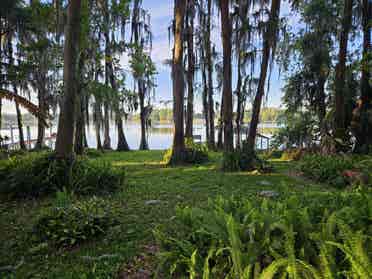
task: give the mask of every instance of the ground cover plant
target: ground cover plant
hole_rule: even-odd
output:
[[[0,193],[11,198],[18,198],[37,197],[50,194],[67,188],[77,194],[103,194],[113,192],[119,188],[124,180],[124,174],[122,170],[112,168],[109,162],[102,160],[90,160],[86,157],[80,156],[75,159],[70,170],[71,176],[69,186],[66,182],[66,172],[68,169],[64,163],[54,159],[54,153],[46,152],[36,153],[19,156],[14,156],[0,164]]]
[[[291,177],[286,174],[293,169],[297,163],[277,160],[272,162],[275,172],[266,173],[250,172],[221,172],[222,153],[209,152],[209,161],[200,165],[185,165],[171,168],[166,166],[163,161],[164,151],[133,151],[128,153],[112,152],[105,152],[102,156],[92,159],[91,163],[99,163],[100,159],[106,161],[117,170],[125,170],[126,177],[124,185],[110,195],[103,197],[107,206],[114,209],[112,216],[118,222],[113,226],[108,226],[104,233],[67,248],[55,246],[52,241],[38,241],[34,232],[35,226],[43,215],[50,209],[70,202],[69,195],[56,198],[56,193],[35,199],[0,200],[0,226],[2,230],[0,237],[0,277],[13,276],[8,278],[129,278],[128,274],[136,275],[146,272],[151,279],[160,263],[156,254],[160,247],[156,243],[154,228],[162,228],[166,230],[182,230],[184,226],[174,219],[180,208],[198,208],[203,211],[208,207],[208,199],[215,200],[219,195],[228,201],[232,195],[255,205],[257,200],[267,195],[272,196],[282,204],[284,203],[284,193],[295,195],[301,204],[317,204],[318,196],[322,204],[327,204],[329,199],[329,208],[334,208],[338,198],[351,208],[367,204],[361,201],[359,203],[346,200],[350,192],[343,197],[336,195],[340,190],[329,185],[319,184],[310,180],[304,180],[300,177]],[[91,198],[85,195],[76,195],[75,198],[79,204]],[[359,210],[355,220],[360,220],[360,216],[368,216]],[[352,229],[361,225],[348,224]],[[315,216],[321,216],[321,206]],[[347,219],[354,219],[354,213]],[[345,210],[344,214],[348,215],[349,211]]]
[[[372,205],[368,196],[361,194],[313,194],[289,195],[283,192],[284,198],[274,200],[266,199],[219,198],[215,200],[209,200],[209,206],[205,209],[190,207],[178,208],[174,220],[174,226],[156,230],[155,234],[162,248],[159,254],[161,261],[160,270],[166,270],[165,274],[173,278],[287,278],[337,278],[338,274],[347,274],[348,278],[369,278],[371,271],[371,240],[368,236],[372,234],[371,213]]]
[[[58,192],[55,203],[52,207],[45,209],[43,213],[39,216],[33,228],[33,235],[36,241],[42,244],[49,244],[58,248],[63,247],[72,247],[93,239],[106,233],[109,228],[117,225],[117,222],[114,210],[105,200],[94,197],[82,201],[74,200],[65,192]]]
[[[314,180],[321,182],[325,182],[334,186],[342,188],[353,183],[360,184],[370,184],[371,159],[365,156],[335,155],[330,155],[310,154],[303,157],[297,164],[297,169],[303,173],[306,176]]]

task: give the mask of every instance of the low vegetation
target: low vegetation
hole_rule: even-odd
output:
[[[326,273],[335,278],[340,274],[347,274],[348,278],[369,278],[371,255],[371,213],[371,193],[368,187],[341,190],[328,183],[323,184],[297,176],[292,178],[286,174],[301,162],[284,161],[277,159],[270,161],[275,172],[221,172],[222,153],[208,151],[208,160],[202,164],[187,164],[171,168],[165,166],[163,151],[133,151],[129,152],[105,152],[91,158],[79,157],[84,163],[95,166],[87,171],[95,180],[85,179],[80,171],[81,181],[90,181],[94,187],[83,195],[66,188],[46,195],[33,195],[34,199],[1,199],[0,208],[0,246],[0,277],[11,278],[45,277],[54,278],[131,278],[145,274],[150,278],[156,275],[161,278],[251,278],[255,273],[257,278],[277,278],[285,274],[302,278],[322,278]],[[94,181],[100,177],[102,161],[114,173],[126,173],[125,183],[106,190],[112,194],[102,197],[92,197],[97,191]],[[370,168],[368,157],[354,157],[352,166]],[[33,159],[36,165],[49,157],[47,153],[36,153],[22,156]],[[100,181],[100,187],[112,187],[113,177]],[[1,161],[2,171],[9,164],[7,160]],[[23,157],[16,156],[21,162]]]
[[[329,155],[325,156],[323,155],[313,154],[304,156],[298,163],[297,168],[307,177],[317,181],[326,183],[336,187],[342,188],[353,183],[358,184],[370,184],[371,159],[366,157],[339,155]]]
[[[108,203],[105,200],[94,197],[83,201],[73,201],[67,192],[58,192],[55,204],[51,207],[44,210],[34,226],[33,231],[33,235],[36,241],[41,244],[51,245],[58,247],[70,247],[75,246],[87,241],[90,241],[97,237],[106,233],[108,229],[117,224],[115,213]]]
[[[161,247],[160,257],[161,261],[160,271],[173,278],[266,278],[337,278],[338,274],[349,274],[350,278],[368,278],[372,274],[371,261],[367,252],[372,243],[368,237],[372,232],[370,224],[372,205],[368,197],[361,194],[308,194],[294,195],[283,192],[280,199],[248,199],[236,198],[226,199],[221,197],[215,200],[210,200],[207,209],[191,207],[178,208],[172,226],[156,230],[155,234]]]
[[[104,194],[111,193],[120,188],[124,179],[124,174],[122,170],[112,168],[110,163],[104,160],[94,161],[84,157],[78,157],[74,161],[70,170],[70,181],[66,181],[66,164],[55,159],[53,154],[48,152],[32,153],[26,155],[14,156],[7,160],[2,162],[0,166],[0,193],[11,198],[23,198],[44,196],[66,188],[74,193],[83,195],[94,194]]]

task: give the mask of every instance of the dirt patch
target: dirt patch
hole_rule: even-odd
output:
[[[118,276],[119,279],[148,279],[153,278],[156,263],[155,258],[156,254],[159,250],[158,246],[154,244],[150,244],[143,246],[143,252],[137,256],[129,263],[124,264],[120,269]]]

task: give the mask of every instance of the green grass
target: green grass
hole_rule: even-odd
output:
[[[293,167],[292,163],[279,161],[273,162],[276,172],[269,174],[260,174],[243,172],[233,173],[224,173],[219,170],[220,153],[211,153],[211,163],[198,166],[185,166],[174,168],[167,168],[162,162],[163,151],[134,151],[126,153],[109,152],[102,157],[91,160],[109,160],[116,168],[124,168],[126,172],[126,181],[122,190],[109,197],[110,203],[119,209],[117,214],[121,224],[111,229],[109,234],[100,239],[90,242],[71,250],[55,250],[48,248],[44,250],[35,251],[35,245],[30,240],[32,233],[31,228],[40,213],[53,202],[53,197],[40,200],[16,201],[0,201],[0,268],[9,265],[15,266],[22,261],[23,263],[14,274],[16,278],[113,278],[122,264],[131,262],[135,256],[141,253],[144,245],[153,243],[153,229],[158,225],[165,225],[172,221],[176,206],[195,205],[202,207],[206,205],[208,199],[220,195],[228,197],[232,195],[254,198],[260,190],[275,190],[280,191],[284,188],[288,191],[323,191],[331,189],[318,184],[314,184],[290,177],[286,175],[287,171]],[[84,256],[98,257],[105,254],[116,255],[113,257],[97,261],[87,261]],[[148,200],[158,200],[156,204],[146,205]],[[94,273],[94,277],[83,277],[90,272]]]

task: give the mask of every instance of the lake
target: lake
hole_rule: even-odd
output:
[[[149,148],[154,150],[159,149],[161,150],[171,148],[173,137],[173,126],[170,124],[156,124],[149,128],[148,140]],[[124,130],[127,141],[131,149],[135,150],[138,149],[140,140],[140,125],[136,122],[126,122],[124,126]],[[272,130],[278,127],[275,123],[264,123],[258,126],[260,131],[266,136],[271,137],[272,133]],[[87,139],[89,147],[96,147],[95,129],[94,129],[93,125],[87,128]],[[194,135],[201,135],[203,143],[206,140],[204,124],[194,124]],[[113,122],[110,127],[111,146],[115,149],[117,144],[117,132]],[[30,126],[30,131],[31,139],[37,139],[37,126]],[[10,128],[0,130],[0,135],[11,137]],[[46,137],[49,137],[51,133],[57,133],[57,127],[53,127],[46,130]],[[18,130],[16,126],[13,126],[13,137],[15,142],[18,142]],[[27,128],[24,126],[24,134],[26,140],[27,138]],[[266,148],[266,140],[263,143],[263,148]],[[102,143],[103,141],[103,133],[102,135]],[[217,130],[216,132],[216,138],[217,136]]]

